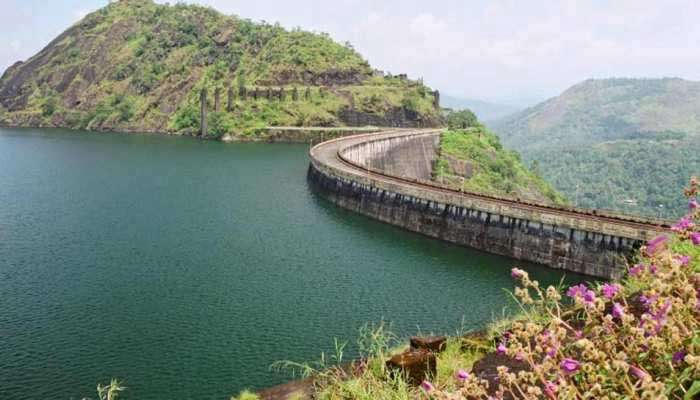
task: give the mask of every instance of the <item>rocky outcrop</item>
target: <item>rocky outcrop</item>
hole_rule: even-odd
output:
[[[410,349],[405,352],[394,356],[386,362],[387,369],[396,373],[400,373],[406,377],[407,382],[415,385],[419,384],[429,376],[435,376],[437,371],[437,362],[435,354],[429,350],[421,349]]]
[[[405,107],[398,107],[390,109],[383,114],[374,114],[356,110],[349,107],[342,109],[339,113],[339,119],[345,124],[349,126],[371,126],[394,127],[419,128],[422,127],[434,127],[441,126],[442,122],[439,118],[422,115]]]

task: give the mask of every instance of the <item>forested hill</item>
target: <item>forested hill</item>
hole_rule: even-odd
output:
[[[465,129],[448,130],[441,135],[439,158],[434,167],[434,177],[436,181],[461,190],[523,200],[543,204],[567,204],[567,200],[553,189],[548,183],[522,163],[519,155],[515,152],[503,149],[498,137],[479,124]]]
[[[654,215],[677,216],[685,212],[684,200],[678,195],[690,176],[700,174],[700,82],[669,78],[665,79],[622,79],[588,80],[572,87],[559,96],[491,125],[503,140],[505,145],[520,152],[528,163],[537,160],[536,168],[543,176],[577,205],[585,207],[615,209],[627,212]]]
[[[364,124],[418,126],[433,126],[441,123],[440,113],[433,104],[432,91],[420,82],[376,72],[349,44],[338,44],[325,34],[317,34],[224,15],[210,8],[184,4],[160,5],[148,0],[121,0],[91,14],[65,31],[34,57],[9,67],[0,80],[0,125],[59,126],[77,128],[191,133],[196,130],[198,119],[197,106],[199,90],[220,88],[225,97],[230,86],[236,96],[241,92],[278,93],[280,89],[292,90],[296,87],[301,94],[296,102],[288,98],[269,102],[266,97],[237,97],[232,112],[210,114],[211,133],[217,135],[231,131],[250,132],[265,125],[332,126]]]

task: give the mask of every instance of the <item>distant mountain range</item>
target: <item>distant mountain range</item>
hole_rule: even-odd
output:
[[[508,105],[485,101],[474,99],[466,99],[448,95],[441,95],[441,106],[455,110],[468,109],[474,112],[481,121],[493,121],[515,113],[521,110],[520,108]]]
[[[691,175],[700,175],[700,83],[674,78],[660,79],[619,79],[587,80],[570,88],[559,96],[488,125],[502,137],[505,145],[520,152],[544,177],[577,204],[585,207],[615,209],[627,212],[653,215],[678,216],[685,212],[686,203],[680,192]]]

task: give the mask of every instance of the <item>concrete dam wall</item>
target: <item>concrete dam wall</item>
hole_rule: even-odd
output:
[[[403,135],[364,141],[341,150],[341,155],[351,162],[371,170],[377,170],[392,176],[405,177],[428,181],[431,179],[433,164],[437,158],[437,153],[440,137],[439,131],[424,134],[407,136]]]
[[[381,221],[432,237],[485,251],[556,268],[603,278],[620,278],[625,270],[627,257],[645,241],[668,230],[662,222],[615,215],[602,215],[593,211],[560,208],[523,203],[511,200],[451,190],[430,182],[405,176],[406,171],[415,171],[425,178],[427,169],[425,160],[397,154],[401,148],[416,156],[423,157],[419,150],[432,147],[440,133],[435,131],[381,133],[337,139],[318,145],[311,150],[311,163],[308,173],[309,182],[317,192],[337,205]],[[381,156],[380,149],[388,150],[385,157]]]

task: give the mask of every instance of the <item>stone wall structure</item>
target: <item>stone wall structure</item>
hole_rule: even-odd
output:
[[[316,146],[310,151],[311,161],[308,173],[309,182],[318,193],[340,206],[381,221],[432,237],[489,252],[565,270],[603,278],[618,278],[623,274],[628,256],[645,241],[669,229],[664,221],[644,219],[614,214],[602,214],[596,211],[552,207],[457,191],[424,180],[425,170],[420,167],[424,160],[412,160],[407,154],[419,154],[426,149],[426,143],[435,143],[440,134],[439,130],[416,130],[362,135],[332,140]],[[424,176],[417,177],[406,176],[412,167]],[[405,172],[397,170],[407,165]]]

